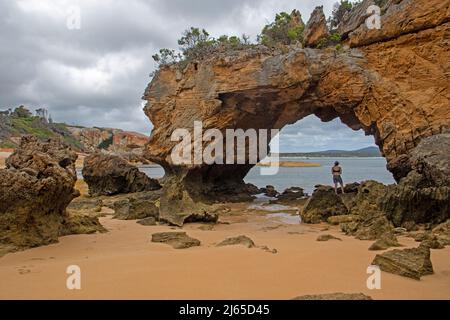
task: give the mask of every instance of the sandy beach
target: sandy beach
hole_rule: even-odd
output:
[[[310,225],[292,224],[288,216],[274,216],[247,212],[244,205],[234,205],[230,215],[221,217],[221,224],[215,225],[211,231],[201,231],[202,224],[189,224],[182,229],[189,235],[201,241],[201,246],[183,250],[176,250],[166,244],[150,243],[151,234],[178,229],[166,226],[147,227],[139,225],[134,221],[121,221],[106,217],[99,220],[110,232],[103,234],[69,236],[61,238],[57,244],[6,255],[0,259],[0,299],[289,299],[301,295],[340,292],[353,293],[362,292],[376,299],[448,299],[450,295],[450,248],[432,251],[431,257],[435,273],[418,281],[382,272],[382,290],[368,290],[366,286],[367,275],[366,270],[376,253],[367,250],[372,241],[361,241],[343,235],[337,228],[324,225]],[[257,248],[249,249],[243,246],[215,247],[217,243],[228,237],[245,235],[253,239],[258,246],[266,246],[279,252],[275,254]],[[82,291],[71,291],[66,288],[66,268],[70,265],[81,266],[82,278]],[[316,242],[317,237],[322,234],[329,234],[339,237],[343,241]],[[400,242],[406,246],[415,248],[418,244],[411,239],[399,237]]]

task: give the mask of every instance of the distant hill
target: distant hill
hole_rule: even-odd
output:
[[[25,106],[21,106],[13,110],[0,111],[0,148],[16,148],[20,142],[21,136],[30,134],[36,136],[42,140],[58,137],[62,139],[76,151],[89,153],[101,150],[106,150],[119,153],[134,152],[139,152],[150,138],[139,133],[123,131],[124,130],[109,128],[89,128],[53,122],[45,109],[37,109],[34,116]]]
[[[279,156],[282,157],[381,157],[382,155],[378,147],[367,147],[365,148],[351,151],[339,150],[329,150],[317,152],[301,153],[280,153]]]

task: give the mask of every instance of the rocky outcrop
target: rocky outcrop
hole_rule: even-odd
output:
[[[304,189],[299,187],[291,187],[282,192],[281,194],[277,195],[276,200],[269,201],[271,202],[269,203],[284,204],[291,205],[302,204],[306,202],[307,196],[308,195],[304,193]]]
[[[6,246],[11,250],[17,250],[44,245],[57,242],[59,236],[82,232],[80,226],[92,223],[96,224],[95,228],[101,229],[96,219],[85,219],[81,221],[67,214],[66,208],[73,199],[79,196],[79,192],[74,187],[76,180],[75,162],[77,157],[76,153],[72,151],[65,145],[58,140],[51,140],[47,142],[41,142],[33,136],[24,136],[19,147],[6,161],[6,169],[0,170],[0,246]]]
[[[323,6],[318,6],[313,11],[304,31],[304,40],[305,46],[310,47],[314,47],[319,44],[320,40],[328,38],[329,33],[327,25],[327,21],[325,15],[323,11]]]
[[[310,199],[308,200],[300,214],[302,219],[302,222],[307,223],[314,223],[326,222],[328,218],[335,216],[346,215],[348,214],[348,211],[341,199],[335,192],[334,187],[324,186],[317,186],[312,195]]]
[[[419,223],[432,222],[436,224],[443,222],[450,218],[450,133],[444,133],[423,139],[413,151],[409,160],[411,170],[407,176],[401,180],[397,186],[392,186],[383,201],[382,208],[387,214],[390,220],[397,226],[402,226],[410,222]]]
[[[145,145],[149,141],[149,137],[139,133],[109,128],[89,128],[68,126],[67,128],[74,138],[82,145],[85,152],[92,153],[98,152],[101,149],[110,151],[116,153],[127,153],[141,155]]]
[[[268,197],[273,197],[273,198],[278,196],[279,194],[279,193],[275,188],[275,187],[271,185],[267,185],[266,187],[261,190],[264,195]]]
[[[154,179],[149,178],[145,173],[139,171],[137,167],[131,165],[126,161],[120,157],[101,153],[96,153],[85,158],[84,165],[82,172],[85,181],[89,187],[89,195],[94,196],[106,195],[109,196],[124,193],[133,193],[147,191],[157,190],[161,188],[160,184]]]
[[[380,204],[386,194],[388,187],[375,181],[365,181],[360,185],[356,196],[349,211],[351,216],[355,217],[352,221],[340,224],[342,231],[348,235],[352,235],[361,240],[376,240],[389,233],[393,232],[394,228],[392,224],[388,219],[385,213],[381,209]]]
[[[194,121],[202,121],[203,130],[216,129],[225,134],[225,129],[280,129],[313,114],[325,121],[339,118],[351,128],[373,136],[388,163],[388,167],[398,181],[407,176],[412,166],[410,162],[414,150],[423,139],[442,133],[450,126],[449,98],[450,94],[450,60],[448,48],[448,34],[450,29],[448,1],[436,0],[390,1],[384,11],[381,30],[364,30],[364,23],[349,29],[347,42],[358,49],[303,49],[298,46],[287,47],[284,51],[255,45],[243,50],[230,50],[209,55],[202,60],[191,61],[184,66],[178,65],[162,66],[143,95],[148,102],[144,110],[154,126],[146,154],[149,159],[163,166],[170,182],[162,202],[170,203],[170,207],[160,209],[174,216],[200,211],[193,204],[210,201],[209,192],[224,183],[238,189],[242,187],[244,178],[254,163],[222,165],[219,160],[214,164],[174,164],[171,154],[178,142],[168,139],[176,129],[184,128],[191,133],[193,145],[208,146],[209,142],[194,136]],[[234,155],[227,155],[230,162],[236,163]],[[356,26],[364,17],[352,20]]]
[[[186,249],[192,247],[200,246],[201,242],[198,240],[188,236],[185,232],[166,232],[164,233],[156,233],[152,235],[152,242],[161,243],[167,244],[171,246],[175,249]]]
[[[392,250],[376,256],[371,265],[379,266],[381,270],[387,272],[418,280],[423,276],[432,274],[434,273],[430,257],[430,248],[425,246],[421,246],[418,248],[400,250]]]

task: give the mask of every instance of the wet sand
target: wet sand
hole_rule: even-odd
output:
[[[60,243],[7,255],[0,259],[0,299],[6,299],[290,299],[299,295],[341,292],[351,293],[362,292],[376,299],[450,299],[450,248],[432,251],[432,258],[435,274],[418,281],[382,272],[382,290],[368,290],[366,286],[367,275],[366,270],[377,253],[368,251],[371,241],[361,241],[345,236],[335,226],[327,231],[321,231],[326,225],[309,226],[296,224],[279,216],[234,214],[222,218],[227,224],[219,224],[210,231],[200,231],[201,224],[188,225],[183,230],[193,237],[201,240],[202,246],[183,250],[176,250],[166,244],[150,243],[151,233],[176,230],[167,226],[144,227],[133,221],[123,221],[113,220],[109,217],[101,218],[101,222],[110,231],[105,234],[70,236],[61,238]],[[273,254],[257,248],[251,249],[239,246],[217,248],[215,244],[229,236],[248,235],[259,246],[267,245],[270,249],[277,249],[278,253]],[[72,292],[66,288],[66,268],[70,265],[81,266],[82,278],[82,290]],[[317,237],[322,234],[331,234],[338,237],[344,241],[316,242]],[[408,246],[418,246],[412,239],[400,238],[401,243]]]

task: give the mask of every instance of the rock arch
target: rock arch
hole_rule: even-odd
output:
[[[325,122],[338,117],[351,128],[364,130],[366,134],[374,136],[376,143],[387,160],[389,169],[398,181],[411,171],[410,155],[422,139],[444,132],[450,125],[450,54],[447,48],[450,27],[447,5],[425,16],[434,22],[423,20],[411,30],[396,30],[399,23],[389,15],[391,8],[383,22],[386,29],[386,39],[375,29],[372,43],[366,30],[356,29],[348,40],[349,45],[339,50],[334,48],[318,49],[291,47],[285,53],[259,46],[252,47],[248,49],[218,53],[201,61],[189,64],[182,70],[176,65],[162,67],[147,88],[143,99],[148,101],[145,112],[155,126],[147,149],[147,158],[163,166],[166,172],[165,196],[161,201],[167,214],[198,212],[197,200],[203,200],[212,194],[245,188],[243,180],[252,165],[208,165],[174,166],[170,158],[171,152],[176,143],[170,141],[171,133],[178,128],[193,128],[194,121],[202,121],[205,129],[212,128],[221,130],[242,128],[267,129],[275,128],[280,129],[313,113]],[[361,33],[365,34],[365,38],[358,42]],[[411,17],[400,15],[405,21]],[[402,1],[414,5],[414,1]]]

